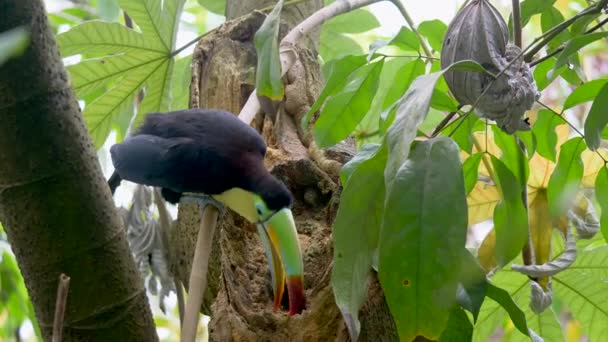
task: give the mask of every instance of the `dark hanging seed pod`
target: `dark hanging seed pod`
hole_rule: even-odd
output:
[[[450,24],[444,38],[441,54],[441,67],[445,68],[454,63],[463,60],[474,60],[496,76],[505,68],[505,72],[495,80],[492,76],[483,73],[463,71],[451,71],[444,74],[447,83],[451,91],[459,102],[464,105],[473,105],[489,84],[489,89],[477,103],[475,111],[479,116],[496,121],[500,128],[511,135],[517,130],[530,130],[529,125],[522,120],[522,116],[540,96],[528,66],[520,55],[522,50],[508,41],[508,28],[500,13],[486,0],[473,0],[457,14]]]

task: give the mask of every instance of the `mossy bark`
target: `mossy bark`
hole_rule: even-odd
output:
[[[31,32],[31,43],[23,55],[12,59],[0,67],[0,217],[24,278],[45,340],[51,339],[56,294],[59,275],[64,273],[71,277],[68,296],[63,337],[64,341],[154,341],[158,339],[142,281],[129,250],[124,231],[99,165],[95,151],[64,68],[41,0],[0,0],[0,32],[22,25]]]
[[[286,94],[279,107],[277,115],[258,115],[252,123],[263,135],[268,145],[266,167],[287,185],[295,198],[293,210],[303,252],[305,272],[305,287],[308,300],[307,309],[300,315],[288,317],[286,312],[274,312],[272,308],[272,291],[266,258],[255,227],[229,210],[217,229],[210,267],[209,286],[207,290],[205,312],[211,307],[210,337],[211,341],[348,341],[349,337],[340,312],[336,305],[330,282],[333,253],[331,230],[340,198],[341,186],[338,177],[339,167],[354,155],[354,144],[349,140],[331,150],[319,151],[312,145],[309,132],[300,128],[301,118],[311,107],[322,89],[323,81],[317,58],[320,30],[316,30],[296,46],[298,60],[284,78]],[[238,114],[254,88],[257,56],[253,43],[253,36],[265,18],[264,14],[253,10],[272,6],[276,1],[263,0],[233,1],[227,0],[227,22],[218,29],[200,40],[194,52],[190,101],[190,107],[223,109]],[[362,330],[360,341],[398,341],[395,327],[376,276],[371,272],[369,297],[361,311]],[[172,268],[182,281],[187,282],[200,214],[200,208],[181,206],[178,222],[171,236],[173,253],[183,256]],[[281,37],[297,24],[323,6],[323,1],[315,0],[284,8],[280,30]]]

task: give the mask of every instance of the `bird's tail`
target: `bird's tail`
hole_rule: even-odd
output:
[[[120,184],[122,179],[120,177],[116,171],[115,170],[110,178],[109,177],[108,183],[109,187],[110,187],[112,195],[114,195],[116,189]]]

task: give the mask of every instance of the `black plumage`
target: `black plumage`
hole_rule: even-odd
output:
[[[284,184],[270,174],[264,166],[263,162],[266,151],[264,140],[256,130],[242,122],[233,114],[218,110],[191,109],[164,113],[150,113],[135,134],[119,144],[112,146],[110,150],[116,173],[108,180],[113,192],[120,179],[128,180],[140,184],[162,187],[162,195],[168,202],[177,203],[183,192],[196,192],[211,195],[219,194],[233,188],[239,188],[258,194],[265,202],[269,209],[276,210],[291,205],[291,196]]]

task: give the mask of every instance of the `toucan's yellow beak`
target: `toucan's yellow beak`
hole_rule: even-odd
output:
[[[295,224],[291,210],[287,208],[283,208],[277,212],[266,221],[258,224],[258,231],[265,249],[271,271],[273,283],[274,303],[275,310],[279,309],[282,298],[286,279],[289,299],[289,315],[293,315],[297,313],[301,313],[305,307],[305,301],[303,278],[303,263]]]

